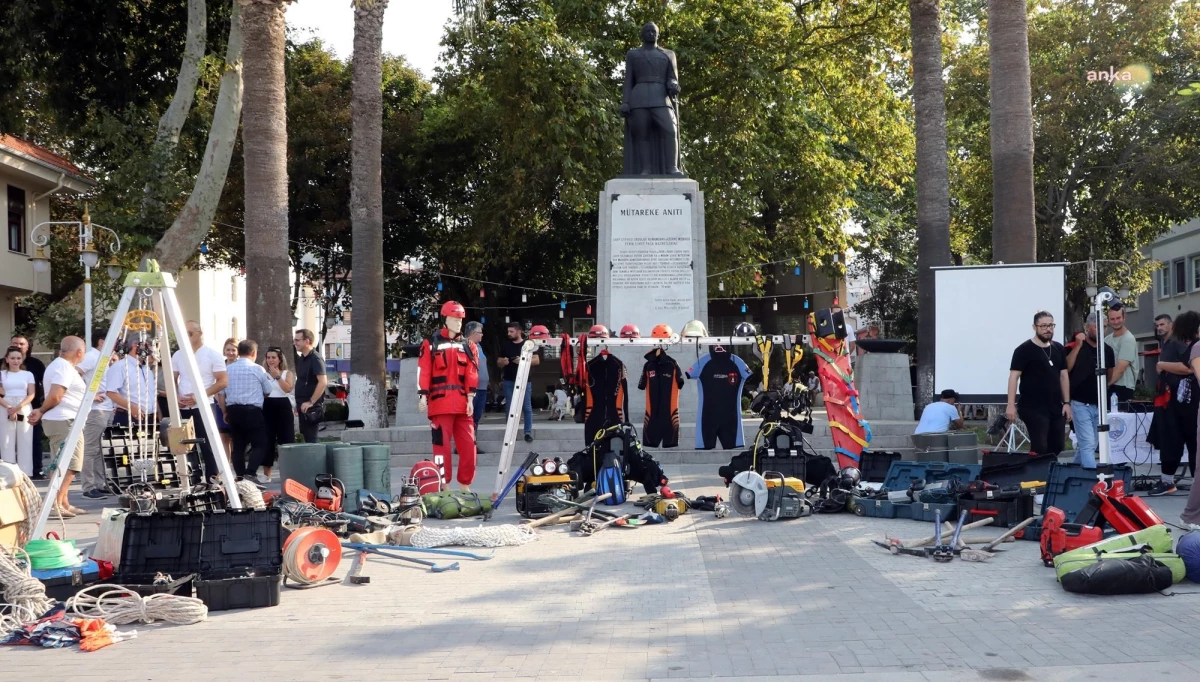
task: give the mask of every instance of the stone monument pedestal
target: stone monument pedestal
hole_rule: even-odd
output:
[[[867,420],[896,420],[910,422],[914,417],[909,355],[901,353],[868,353],[854,359],[854,382],[859,393],[860,413]]]
[[[600,196],[596,323],[606,325],[615,336],[625,324],[636,324],[643,337],[649,337],[655,325],[666,323],[678,334],[687,322],[696,319],[708,324],[704,195],[695,179],[647,176],[609,179]],[[640,429],[645,414],[645,393],[636,388],[649,347],[614,348],[610,350],[626,364],[629,373],[630,421]],[[698,401],[697,388],[689,381],[680,392],[680,421],[695,424]],[[684,371],[695,362],[694,350],[678,347],[670,352]],[[692,430],[687,426],[681,432],[681,446],[691,442]]]

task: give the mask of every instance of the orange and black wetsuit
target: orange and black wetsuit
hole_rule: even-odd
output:
[[[645,391],[646,402],[644,426],[641,440],[646,447],[677,447],[679,443],[679,430],[680,426],[679,403],[680,390],[685,384],[683,373],[674,359],[661,349],[655,349],[645,355],[646,360],[638,384],[638,388]]]
[[[590,445],[599,431],[611,426],[626,423],[628,412],[628,387],[624,363],[615,356],[606,353],[598,355],[586,364],[587,371],[585,425],[585,445]]]

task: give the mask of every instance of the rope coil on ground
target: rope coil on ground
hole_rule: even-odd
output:
[[[164,593],[143,597],[127,588],[110,584],[101,584],[84,589],[71,598],[67,604],[70,611],[82,617],[102,619],[114,625],[122,625],[140,622],[149,623],[161,621],[177,625],[193,624],[205,620],[208,614],[208,608],[200,599]]]
[[[54,605],[55,601],[45,596],[45,585],[31,576],[31,564],[27,554],[22,566],[17,560],[17,553],[26,554],[21,550],[13,550],[0,546],[0,590],[3,594],[7,613],[0,614],[0,637],[4,637],[28,623],[36,621]]]
[[[491,527],[422,528],[411,536],[412,547],[429,548],[452,545],[481,547],[520,546],[536,540],[538,536],[532,528],[515,525],[502,525]]]
[[[239,495],[243,508],[260,510],[266,508],[262,493],[258,486],[246,480],[239,480],[235,482],[235,487]]]

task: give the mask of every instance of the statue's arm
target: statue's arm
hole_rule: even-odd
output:
[[[676,56],[673,51],[666,51],[668,56],[671,70],[667,84],[667,88],[668,94],[674,97],[678,96],[680,89],[680,84],[678,78],[679,71],[678,70]]]
[[[634,72],[631,53],[627,52],[625,60],[625,67],[622,94],[622,107],[625,108],[629,105],[634,84]]]

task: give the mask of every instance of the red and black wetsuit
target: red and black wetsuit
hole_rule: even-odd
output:
[[[638,388],[645,391],[646,400],[644,426],[642,435],[643,444],[650,447],[677,447],[679,443],[679,430],[680,426],[679,403],[680,390],[685,384],[683,373],[674,359],[660,348],[645,354],[646,361],[638,383]]]
[[[598,355],[586,364],[587,377],[586,390],[585,433],[585,444],[590,446],[598,432],[610,426],[626,423],[628,412],[628,387],[624,363],[616,357],[605,353]]]

